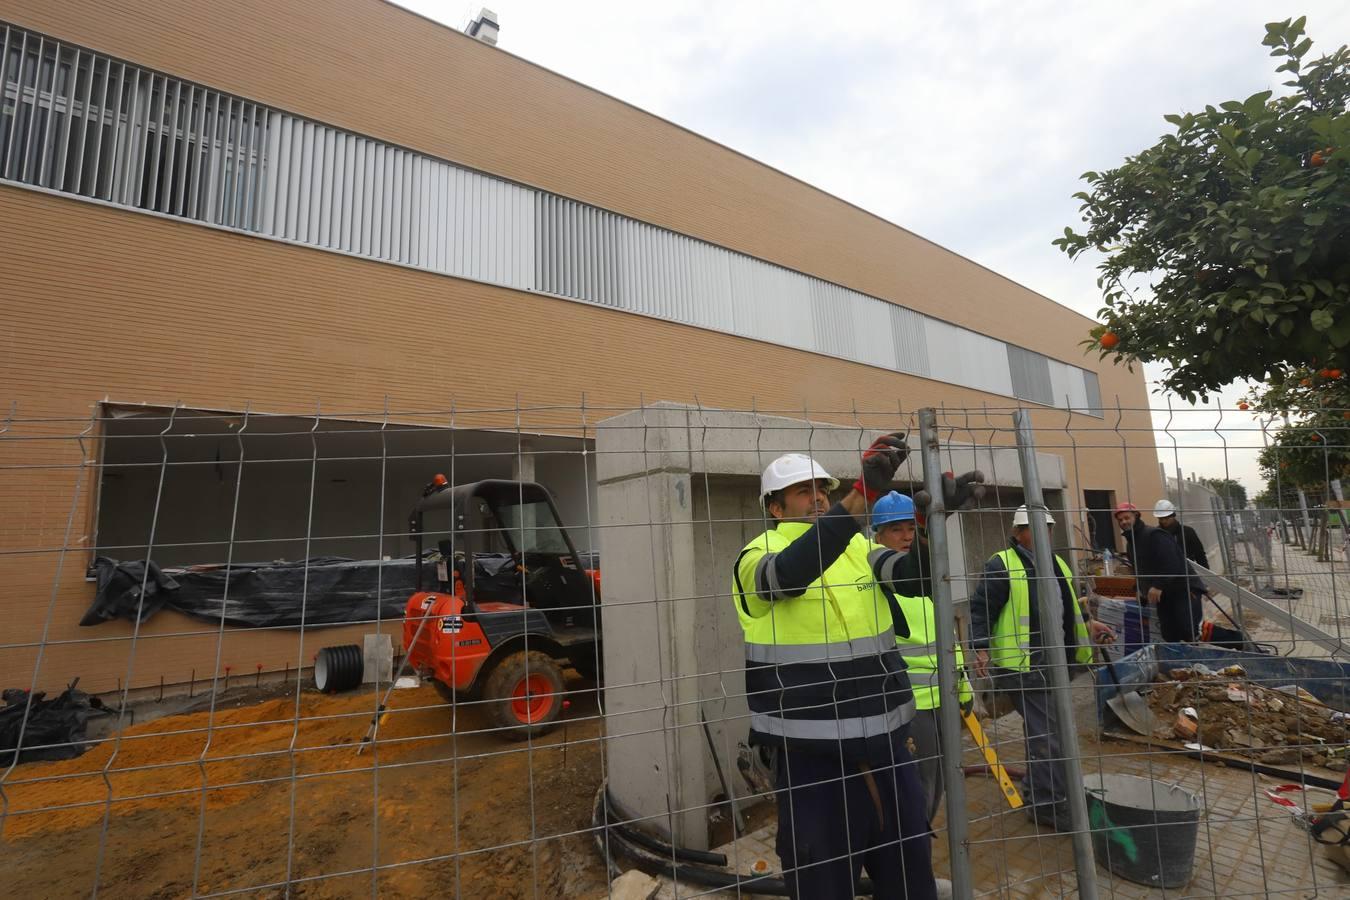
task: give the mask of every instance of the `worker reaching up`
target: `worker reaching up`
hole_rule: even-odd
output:
[[[874,896],[928,900],[937,897],[922,789],[905,743],[915,704],[884,593],[878,589],[868,559],[870,544],[862,534],[868,503],[887,490],[907,450],[901,433],[878,438],[863,455],[861,476],[843,498],[831,506],[827,494],[840,484],[809,456],[790,453],[771,462],[761,478],[760,503],[773,525],[743,547],[733,567],[733,595],[744,634],[751,743],[776,751],[777,846],[786,882],[794,898],[853,898],[863,869],[872,880]]]
[[[934,610],[928,586],[930,567],[927,543],[919,533],[914,499],[893,490],[875,503],[870,517],[875,545],[870,555],[874,574],[890,605],[898,646],[906,664],[915,699],[916,713],[909,732],[927,803],[925,814],[930,824],[939,810],[944,790],[942,748],[937,714],[943,699],[940,695],[937,675],[938,657]],[[971,688],[962,671],[959,675],[958,702],[965,710],[974,702]],[[964,656],[958,642],[955,649],[958,669],[964,668]]]

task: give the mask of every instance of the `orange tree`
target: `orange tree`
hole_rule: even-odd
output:
[[[1281,417],[1286,422],[1259,456],[1259,461],[1271,492],[1279,486],[1310,487],[1324,485],[1331,479],[1350,477],[1350,380],[1343,371],[1333,368],[1293,367],[1272,377],[1240,405],[1257,413]]]
[[[1279,97],[1269,90],[1194,112],[1164,116],[1175,130],[1112,170],[1083,174],[1089,190],[1078,193],[1085,230],[1067,229],[1054,243],[1074,259],[1090,249],[1101,254],[1098,283],[1105,302],[1088,344],[1119,363],[1160,361],[1167,367],[1161,386],[1191,401],[1238,380],[1264,381],[1301,367],[1350,369],[1350,115],[1350,52],[1345,47],[1313,60],[1303,18],[1268,24],[1264,43],[1292,77]]]

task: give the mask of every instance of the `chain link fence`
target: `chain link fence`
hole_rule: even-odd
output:
[[[1151,429],[1130,409],[1089,416],[1040,408],[723,410],[670,402],[602,409],[576,406],[357,411],[228,411],[104,404],[80,422],[10,411],[0,426],[0,572],[9,602],[0,651],[0,865],[15,896],[303,896],[609,897],[933,895],[935,874],[958,896],[1340,896],[1345,888],[1344,822],[1333,810],[1347,764],[1347,540],[1334,464],[1350,441],[1323,429],[1326,483],[1275,486],[1241,509],[1196,477],[1239,478],[1254,497],[1255,460],[1271,433],[1234,410],[1207,416],[1154,409]],[[851,488],[876,438],[903,432],[909,447],[889,486],[919,501],[911,535],[895,547]],[[809,454],[829,494],[800,508],[762,492],[761,475],[776,458]],[[1155,528],[1154,504],[1165,498],[1197,539]],[[944,475],[979,471],[979,497],[959,498]]]

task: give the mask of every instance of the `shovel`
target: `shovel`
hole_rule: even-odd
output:
[[[1104,664],[1112,681],[1118,689],[1117,694],[1107,700],[1108,707],[1128,728],[1142,735],[1151,736],[1156,728],[1161,724],[1141,694],[1135,690],[1125,691],[1121,685],[1113,662],[1101,649],[1097,648],[1099,657]]]

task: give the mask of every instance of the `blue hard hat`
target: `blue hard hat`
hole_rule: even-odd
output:
[[[874,531],[887,524],[899,521],[911,521],[915,519],[915,505],[913,499],[907,495],[892,491],[877,500],[873,507],[871,518],[871,526]]]

